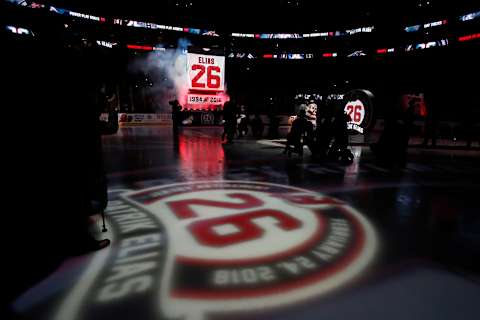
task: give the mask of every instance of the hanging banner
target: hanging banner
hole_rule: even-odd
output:
[[[217,56],[189,53],[188,54],[188,62],[187,66],[188,76],[188,86],[190,90],[207,91],[224,91],[225,87],[224,85],[225,77],[225,56]]]

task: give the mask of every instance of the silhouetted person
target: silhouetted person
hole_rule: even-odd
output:
[[[236,130],[237,125],[236,110],[235,104],[231,101],[229,101],[224,104],[223,110],[224,128],[224,133],[227,139],[227,143],[229,144],[233,143],[233,141]]]
[[[96,75],[93,71],[99,65],[84,62],[80,55],[64,48],[63,24],[59,30],[52,30],[46,25],[42,25],[45,30],[39,28],[34,39],[13,35],[3,39],[5,47],[2,60],[3,94],[2,98],[9,107],[4,110],[5,119],[22,119],[22,134],[10,134],[18,131],[18,123],[9,128],[8,120],[1,128],[10,133],[4,144],[9,156],[3,157],[4,165],[12,174],[12,179],[3,179],[7,186],[4,196],[15,209],[4,215],[5,225],[3,236],[9,238],[3,257],[6,265],[6,274],[22,275],[7,283],[4,288],[4,302],[9,303],[17,296],[55,270],[67,256],[104,247],[109,241],[96,241],[88,232],[88,219],[92,211],[91,196],[89,186],[89,163],[96,158],[90,138],[93,134],[90,118],[94,105],[87,103],[95,90],[86,90]]]
[[[315,126],[316,126],[316,119],[317,115],[318,107],[314,100],[310,100],[306,108],[306,115],[308,120]]]
[[[71,190],[65,190],[70,185],[63,185],[62,172],[62,152],[60,151],[62,143],[56,134],[68,132],[62,118],[71,112],[61,113],[60,100],[67,97],[61,93],[55,96],[61,74],[60,70],[47,64],[54,61],[52,53],[59,48],[58,43],[49,49],[44,43],[29,37],[20,37],[14,34],[3,34],[6,27],[2,27],[0,33],[4,48],[0,62],[2,83],[2,100],[6,107],[3,111],[3,119],[22,119],[21,130],[17,121],[5,121],[1,128],[4,139],[3,149],[8,151],[2,155],[2,165],[10,173],[4,175],[3,182],[8,187],[4,189],[3,197],[8,200],[11,209],[2,216],[4,227],[2,233],[4,248],[2,259],[6,274],[13,278],[7,280],[3,289],[3,300],[6,306],[21,293],[56,269],[64,258],[67,245],[64,244],[67,233],[62,230],[62,215],[69,215],[68,208],[62,198],[68,195]],[[36,256],[34,265],[31,261]],[[45,78],[48,73],[48,82]],[[68,222],[65,227],[70,227]]]
[[[271,140],[272,139],[278,138],[279,134],[279,120],[277,116],[273,113],[270,113],[268,116],[269,120],[269,125],[268,136]]]
[[[177,99],[175,99],[169,102],[172,108],[172,126],[174,135],[177,135],[178,133],[178,129],[181,122],[181,113],[182,107]]]
[[[90,188],[92,204],[92,214],[95,214],[106,209],[108,202],[108,197],[107,182],[104,164],[102,141],[102,135],[111,135],[117,133],[118,129],[118,111],[111,107],[108,111],[108,121],[104,121],[100,120],[101,109],[102,105],[98,105],[97,113],[92,114],[91,123],[92,132],[88,139],[91,139],[91,151],[93,156],[89,164],[90,170]]]
[[[249,116],[246,110],[245,106],[241,105],[239,113],[237,118],[238,132],[238,137],[242,137],[248,133],[248,125],[250,121]]]
[[[435,109],[437,104],[438,104],[437,99],[438,99],[437,94],[433,91],[427,90],[424,95],[424,99],[427,112],[425,123],[425,134],[424,139],[422,143],[423,146],[427,146],[431,139],[431,146],[436,146],[437,134],[437,124],[436,113]]]
[[[258,113],[257,112],[254,116],[254,117],[251,122],[252,133],[254,137],[259,138],[261,138],[263,134],[264,126],[263,122]]]
[[[391,112],[386,115],[384,130],[379,139],[378,143],[372,145],[371,148],[380,163],[388,167],[392,167],[396,165],[403,167],[406,162],[407,149],[414,118],[414,109],[410,106],[406,111],[399,113]]]
[[[399,133],[400,137],[399,136],[398,157],[398,164],[403,167],[406,165],[408,147],[411,134],[412,134],[414,122],[416,117],[415,108],[415,103],[412,103],[402,115],[402,118],[400,122],[402,129]]]
[[[314,135],[314,141],[311,148],[312,154],[316,157],[320,159],[326,158],[327,153],[334,134],[334,125],[333,121],[334,119],[332,112],[332,106],[326,101],[321,104],[319,109],[317,112],[317,117],[316,122],[317,126]]]
[[[290,131],[287,135],[286,145],[284,150],[284,154],[288,154],[290,156],[292,152],[291,146],[293,146],[293,152],[297,153],[301,156],[303,156],[303,146],[304,144],[308,145],[313,133],[313,125],[308,119],[306,114],[306,110],[300,110],[300,111],[297,117],[293,122]]]
[[[471,109],[469,109],[463,112],[462,126],[463,125],[464,127],[466,144],[467,148],[471,148],[472,141],[474,140],[475,132],[475,122],[477,118],[475,116],[474,111],[473,113]],[[470,105],[469,108],[473,108]]]
[[[75,171],[78,187],[84,189],[79,192],[87,203],[79,209],[78,216],[79,224],[77,248],[81,251],[96,250],[105,247],[111,242],[107,239],[97,241],[84,230],[88,227],[89,216],[105,211],[108,202],[107,189],[107,183],[104,165],[102,142],[102,135],[116,133],[118,129],[118,115],[115,109],[108,110],[109,116],[108,122],[99,120],[100,115],[105,106],[106,97],[101,91],[102,84],[106,82],[104,68],[108,63],[107,59],[98,51],[90,45],[83,46],[74,39],[73,48],[68,51],[68,58],[72,64],[71,71],[71,82],[67,92],[72,98],[72,105],[78,113],[74,127],[76,134],[75,148],[73,152],[77,159],[75,163]]]
[[[347,123],[352,120],[349,115],[345,113],[343,109],[339,109],[334,119],[332,126],[332,130],[334,142],[331,148],[334,152],[340,152],[346,149],[348,145],[348,134]]]

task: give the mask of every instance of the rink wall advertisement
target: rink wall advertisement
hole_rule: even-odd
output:
[[[172,118],[170,113],[151,113],[147,114],[141,113],[120,113],[118,116],[118,122],[121,124],[145,124],[168,125],[172,125]],[[100,119],[104,121],[108,120],[108,113],[102,113]]]
[[[129,113],[120,113],[118,116],[119,125],[125,124],[164,125],[172,125],[172,119],[170,113]],[[221,112],[217,111],[193,111],[189,112],[182,112],[183,125],[222,125]],[[279,125],[288,125],[288,116],[278,116]],[[262,122],[267,125],[269,124],[269,119],[267,115],[261,115]],[[102,113],[100,119],[103,121],[108,121],[108,113]]]

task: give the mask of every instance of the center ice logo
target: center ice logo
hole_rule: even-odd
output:
[[[376,250],[376,240],[372,227],[362,215],[339,200],[306,190],[274,184],[227,181],[176,184],[125,193],[120,197],[125,204],[110,212],[110,219],[122,237],[131,236],[119,241],[120,249],[112,254],[113,267],[105,267],[105,284],[96,290],[96,302],[102,307],[90,311],[111,314],[116,304],[133,304],[128,308],[142,313],[142,319],[176,318],[203,319],[210,313],[244,311],[283,306],[323,294],[351,280],[363,270],[371,260]],[[127,205],[138,211],[130,214],[130,222],[126,217]]]

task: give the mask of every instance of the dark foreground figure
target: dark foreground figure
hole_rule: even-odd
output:
[[[53,271],[67,257],[101,249],[110,243],[108,239],[97,241],[89,233],[89,217],[105,207],[107,202],[101,143],[101,133],[115,133],[116,114],[112,113],[110,124],[101,123],[98,118],[99,84],[95,79],[101,79],[98,73],[106,63],[96,56],[96,62],[90,58],[88,51],[77,51],[78,43],[68,41],[60,31],[50,29],[39,31],[35,40],[25,38],[21,40],[5,37],[6,52],[2,67],[2,76],[5,89],[4,101],[8,107],[3,117],[10,119],[1,129],[11,133],[4,146],[8,153],[1,164],[13,174],[3,182],[8,185],[6,197],[14,209],[5,215],[7,227],[3,235],[7,250],[3,258],[7,267],[7,274],[21,275],[4,288],[4,301],[9,302],[26,289]],[[11,119],[21,120],[21,126],[16,122]],[[94,209],[94,199],[98,203]]]
[[[375,155],[379,164],[388,167],[403,167],[406,165],[407,157],[407,151],[413,120],[413,109],[410,108],[406,111],[401,113],[397,116],[393,115],[388,116],[385,120],[385,128],[377,143],[370,145],[372,151]]]
[[[293,121],[292,126],[290,131],[287,135],[286,145],[284,150],[284,154],[288,154],[288,156],[291,156],[292,152],[296,153],[303,158],[303,145],[309,145],[312,138],[313,132],[313,126],[307,118],[305,110],[301,110],[298,115],[296,119]]]
[[[229,144],[233,143],[233,141],[237,128],[237,112],[236,107],[234,103],[230,101],[229,101],[224,104],[223,110],[224,130],[224,135],[227,139],[226,143]],[[223,141],[223,136],[222,139]]]

